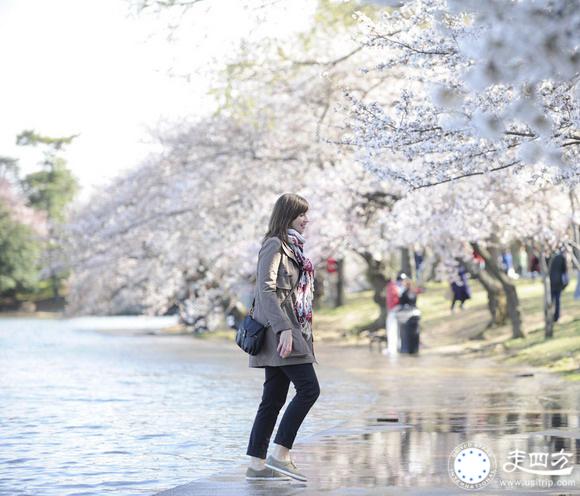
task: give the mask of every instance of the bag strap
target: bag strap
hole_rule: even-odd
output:
[[[299,275],[297,279],[298,279],[295,285],[294,286],[286,296],[280,305],[281,307],[285,303],[287,299],[294,291],[298,285],[302,274],[302,270],[300,268],[299,270]],[[255,295],[252,304],[250,308],[249,313],[252,317],[253,319],[253,313],[255,302]],[[280,262],[278,269],[278,271],[281,263],[281,259]],[[282,255],[284,255],[283,253],[282,251]]]

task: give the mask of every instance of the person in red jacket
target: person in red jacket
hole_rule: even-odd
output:
[[[390,278],[387,279],[386,294],[386,302],[387,310],[390,311],[399,304],[399,291],[397,286],[395,282]]]
[[[397,354],[399,337],[398,332],[398,326],[396,318],[396,309],[399,305],[400,299],[399,293],[401,288],[390,278],[387,279],[386,294],[387,317],[386,321],[387,343],[387,347],[386,352],[391,355]]]

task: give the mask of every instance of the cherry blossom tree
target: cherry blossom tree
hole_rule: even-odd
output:
[[[340,256],[355,250],[366,260],[375,291],[375,300],[384,308],[384,271],[388,253],[413,245],[431,248],[446,267],[470,257],[474,246],[488,255],[488,268],[493,267],[493,251],[513,240],[533,236],[520,225],[531,222],[531,212],[545,216],[545,210],[533,209],[533,194],[550,185],[524,168],[518,177],[507,173],[519,164],[488,176],[428,189],[419,187],[453,176],[425,176],[425,161],[447,160],[459,173],[471,163],[476,175],[492,167],[505,150],[476,155],[491,144],[477,136],[479,127],[444,136],[441,144],[421,126],[430,124],[431,112],[450,113],[445,105],[438,109],[424,97],[444,94],[427,88],[427,75],[438,70],[433,58],[401,51],[392,66],[384,65],[385,50],[394,51],[374,38],[352,36],[357,26],[330,20],[291,44],[268,40],[242,49],[236,62],[227,66],[220,86],[214,88],[220,105],[217,114],[199,121],[178,123],[157,133],[164,150],[117,180],[77,212],[71,224],[70,260],[74,268],[68,311],[72,313],[165,312],[177,306],[183,318],[204,316],[209,329],[219,326],[223,310],[231,305],[255,275],[255,260],[272,205],[279,194],[290,191],[304,195],[310,201],[312,222],[308,233],[309,253],[318,265],[329,255]],[[506,295],[515,336],[523,335],[516,290],[509,278],[486,271],[480,276],[494,286],[492,293]],[[461,86],[460,64],[442,69],[438,87],[453,80],[461,91],[461,105],[475,105],[476,96]],[[359,150],[374,158],[362,167],[354,161]],[[395,146],[369,146],[378,139],[399,140]],[[376,136],[372,132],[384,115],[383,134]],[[395,102],[396,122],[384,109]],[[368,12],[358,17],[367,25],[372,16]],[[383,313],[371,328],[384,326]],[[455,58],[467,67],[466,57],[458,53]],[[546,229],[560,235],[552,220]],[[344,122],[344,110],[352,111],[351,119]],[[411,18],[401,11],[401,24]],[[420,189],[405,197],[406,188]],[[420,57],[433,61],[422,67]],[[424,22],[421,27],[425,36],[430,32]],[[466,139],[461,147],[455,138]]]
[[[352,133],[345,133],[342,142],[359,148],[359,159],[365,168],[380,177],[394,180],[411,192],[446,183],[453,183],[441,210],[433,209],[432,200],[442,193],[413,194],[396,205],[395,214],[406,211],[422,220],[416,224],[406,216],[408,241],[419,238],[426,244],[430,241],[444,259],[465,258],[473,247],[485,257],[491,275],[500,282],[506,295],[515,338],[522,335],[517,296],[513,283],[496,267],[494,252],[501,243],[497,236],[498,230],[511,239],[517,239],[510,219],[530,220],[531,211],[544,220],[559,210],[548,202],[541,211],[521,209],[519,200],[508,209],[510,217],[489,210],[489,205],[510,205],[514,191],[542,197],[541,190],[551,184],[565,183],[573,187],[579,179],[580,114],[578,103],[580,56],[578,49],[580,11],[574,2],[551,0],[529,2],[417,0],[404,2],[375,2],[387,5],[379,22],[359,12],[362,42],[367,48],[382,52],[382,62],[365,67],[366,74],[386,73],[398,78],[403,70],[406,85],[396,97],[387,102],[358,97],[348,90],[345,94],[348,104],[342,107]],[[458,208],[456,203],[460,197],[470,212],[486,213],[485,218],[473,217],[462,225],[463,235],[443,229],[434,233],[422,226],[439,226],[438,220],[449,211],[454,211],[453,225],[457,226],[456,218],[465,218],[463,205]],[[502,190],[492,189],[494,196],[482,197],[483,191],[471,183],[463,187],[458,179],[496,174],[512,186]],[[548,247],[556,232],[561,240],[567,231],[560,225],[543,231],[542,244]],[[484,271],[482,281],[492,299],[497,290]],[[489,186],[486,180],[480,180],[479,188]],[[413,227],[424,229],[423,234],[417,234]],[[452,239],[456,248],[447,248]],[[520,232],[520,240],[530,233]],[[560,212],[559,219],[567,217]]]
[[[529,181],[576,184],[579,178],[580,114],[578,103],[580,57],[578,45],[580,28],[580,10],[577,3],[564,0],[549,0],[508,2],[494,1],[417,0],[399,3],[400,7],[385,9],[378,23],[360,13],[361,37],[366,45],[382,52],[382,62],[367,68],[368,73],[384,72],[393,73],[404,67],[408,78],[407,85],[394,100],[386,104],[348,94],[351,104],[349,120],[355,132],[345,135],[343,141],[361,147],[360,159],[367,168],[382,177],[390,177],[413,189],[506,169],[520,171],[524,168],[531,170]],[[404,160],[391,162],[392,155]]]

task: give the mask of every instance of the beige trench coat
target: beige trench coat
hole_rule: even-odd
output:
[[[300,271],[298,262],[289,246],[277,237],[270,237],[264,241],[258,255],[257,274],[253,315],[254,319],[261,323],[268,325],[266,329],[263,344],[258,355],[249,355],[249,367],[257,367],[291,365],[318,362],[315,357],[313,343],[313,332],[310,339],[305,338],[300,329],[300,325],[293,309],[293,293],[288,297],[282,306],[283,301],[297,283]],[[291,328],[293,338],[292,350],[286,358],[282,358],[277,350],[280,339],[280,332]]]

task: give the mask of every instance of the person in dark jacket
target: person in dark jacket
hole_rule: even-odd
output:
[[[399,298],[399,306],[408,306],[415,307],[417,304],[417,295],[419,291],[415,288],[411,279],[405,276],[403,280],[403,289],[402,293]]]
[[[453,312],[455,304],[458,300],[460,303],[460,309],[463,310],[465,301],[471,298],[471,294],[467,279],[465,267],[461,266],[458,271],[458,280],[452,282],[451,285],[452,295],[451,312]]]
[[[560,303],[561,293],[568,283],[568,277],[566,261],[563,251],[563,247],[560,247],[551,258],[549,265],[549,274],[551,290],[551,295],[552,301],[555,307],[554,316],[554,322],[558,321],[560,317]]]

